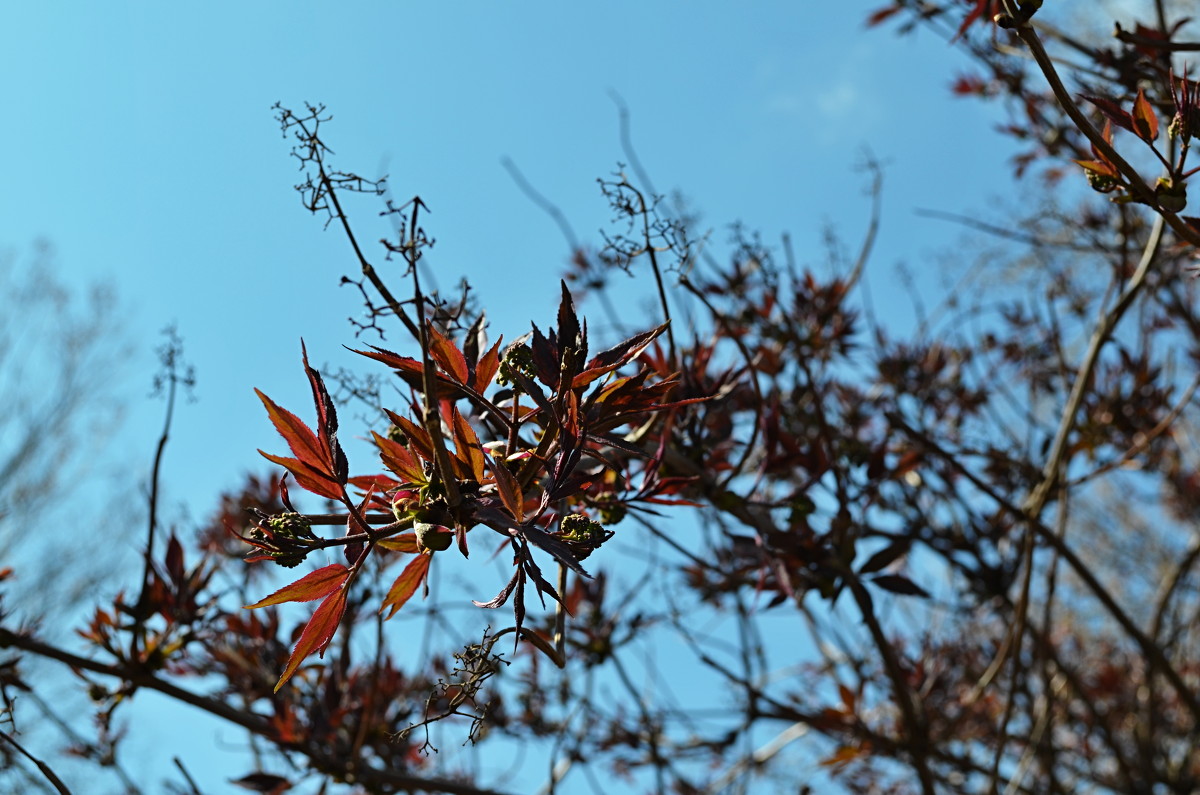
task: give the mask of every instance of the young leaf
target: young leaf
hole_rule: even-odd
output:
[[[303,661],[315,651],[324,652],[334,635],[346,608],[347,592],[345,588],[340,587],[321,603],[305,627],[274,689],[276,693],[291,677]]]
[[[431,326],[428,328],[429,338],[430,356],[442,371],[448,374],[459,383],[466,384],[469,376],[466,359],[453,342]]]
[[[426,482],[427,478],[420,462],[409,450],[405,445],[376,433],[372,432],[374,440],[380,451],[381,460],[387,468],[407,483],[422,484]]]
[[[389,619],[410,599],[427,575],[432,556],[431,554],[418,554],[406,567],[390,588],[380,608],[381,613],[390,606],[391,610],[385,618]]]
[[[1102,97],[1082,95],[1082,98],[1093,104],[1113,123],[1131,132],[1135,132],[1133,119],[1131,115],[1120,107],[1115,101]]]
[[[503,463],[498,463],[493,460],[490,464],[490,468],[494,475],[498,493],[502,502],[515,519],[518,524],[523,522],[523,497],[520,484],[516,478]]]
[[[1157,139],[1159,124],[1156,113],[1150,103],[1146,98],[1143,90],[1139,89],[1134,105],[1132,117],[1134,132],[1146,142],[1152,142]]]
[[[409,532],[382,539],[377,542],[376,546],[392,551],[414,554],[418,552],[418,548],[415,533]]]
[[[417,392],[424,392],[423,374],[424,370],[423,362],[374,346],[370,346],[374,351],[366,351],[347,348],[353,352],[377,360],[394,369],[397,375]],[[435,376],[437,385],[437,398],[442,399],[456,399],[463,396],[463,390],[443,373],[437,372]]]
[[[594,357],[586,366],[584,371],[575,376],[572,382],[574,388],[583,387],[600,377],[618,368],[637,357],[659,336],[666,330],[668,324],[664,323],[655,328],[633,336]]]
[[[500,359],[499,350],[502,337],[481,357],[476,365],[471,385],[476,392],[482,393],[492,382],[499,368]]]
[[[558,316],[557,340],[560,353],[572,348],[578,349],[580,360],[586,358],[587,350],[586,336],[581,329],[571,295],[564,280],[560,280],[561,292],[561,298]]]
[[[245,606],[246,609],[254,609],[289,602],[304,602],[324,598],[345,583],[350,573],[346,567],[340,564],[333,564],[309,573],[300,579],[280,589],[258,602]]]
[[[334,477],[332,460],[327,454],[321,442],[309,427],[294,414],[280,407],[259,390],[255,389],[277,430],[285,440],[296,457],[316,471]]]
[[[343,495],[343,490],[332,477],[298,459],[272,455],[260,450],[258,452],[265,458],[285,468],[293,475],[300,486],[320,496],[339,501]]]
[[[302,339],[302,356],[304,368],[309,379],[318,416],[318,432],[323,445],[326,459],[332,463],[331,473],[340,485],[344,485],[348,477],[348,461],[337,438],[338,422],[334,403],[319,373],[309,365],[306,348]]]
[[[484,476],[484,453],[478,437],[474,430],[458,410],[453,408],[453,437],[457,455],[467,466],[474,480],[481,481]]]
[[[408,441],[408,445],[417,455],[428,461],[434,460],[433,446],[428,432],[423,428],[405,417],[385,409],[386,414],[405,436]]]

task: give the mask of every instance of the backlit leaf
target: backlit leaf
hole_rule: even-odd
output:
[[[492,461],[490,467],[495,477],[498,493],[503,503],[518,523],[523,522],[523,497],[520,485],[516,478],[503,463]]]
[[[300,486],[315,494],[331,499],[338,500],[342,498],[342,490],[333,478],[298,459],[276,456],[260,450],[258,452],[265,458],[285,468],[293,475]]]
[[[1082,98],[1093,104],[1113,123],[1131,132],[1135,132],[1133,119],[1131,115],[1120,107],[1115,101],[1103,97],[1082,95]],[[1111,142],[1111,132],[1108,138]]]
[[[597,355],[588,363],[584,371],[575,376],[572,382],[574,388],[585,386],[600,377],[624,365],[638,356],[659,336],[666,330],[668,324],[664,323],[653,329],[640,333]]]
[[[309,573],[300,579],[280,589],[256,603],[244,606],[249,610],[288,602],[306,602],[326,597],[345,582],[351,572],[342,564],[333,564]]]
[[[419,551],[417,544],[415,533],[409,532],[400,534],[379,540],[376,545],[384,549],[398,552],[414,554]]]
[[[459,383],[466,384],[469,376],[466,360],[453,341],[441,334],[431,326],[427,329],[429,337],[430,356],[442,370],[451,376]]]
[[[425,483],[427,479],[420,461],[405,445],[376,433],[372,432],[374,440],[380,451],[381,460],[387,468],[408,483],[420,484]]]
[[[484,476],[484,453],[478,437],[474,430],[458,410],[453,408],[453,437],[458,457],[466,464],[474,480],[481,481]]]
[[[471,386],[478,392],[482,394],[487,387],[491,384],[498,370],[500,361],[499,350],[502,338],[500,339],[482,356],[476,365],[474,377]]]
[[[294,414],[278,405],[258,389],[255,389],[277,430],[285,440],[296,457],[314,469],[328,474],[333,477],[332,462],[328,457],[321,442],[309,427]]]
[[[432,556],[431,554],[419,554],[409,563],[390,588],[380,608],[380,613],[390,607],[391,609],[386,618],[391,618],[413,595],[418,587],[427,575]]]
[[[277,692],[289,680],[303,661],[315,651],[324,652],[334,635],[346,608],[347,590],[342,586],[327,597],[318,607],[304,629],[295,647],[279,680],[273,689]]]
[[[331,473],[340,484],[344,484],[348,476],[348,463],[343,450],[337,438],[338,423],[335,405],[318,371],[311,367],[308,360],[306,348],[302,339],[302,354],[303,364],[310,383],[318,418],[318,429],[319,439],[324,446],[325,458],[333,464]]]
[[[1151,142],[1157,139],[1159,130],[1159,124],[1157,116],[1152,106],[1145,96],[1143,90],[1139,89],[1132,116],[1134,132],[1146,142]]]

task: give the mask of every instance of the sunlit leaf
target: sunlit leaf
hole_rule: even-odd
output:
[[[334,635],[346,608],[347,596],[347,588],[341,587],[328,596],[318,607],[304,629],[295,647],[279,680],[274,688],[276,692],[289,680],[303,661],[315,651],[324,652]]]
[[[249,610],[288,602],[306,602],[326,597],[345,582],[351,571],[341,564],[332,564],[311,572],[300,579],[280,589],[256,603],[244,606]]]
[[[427,574],[432,558],[432,554],[418,554],[406,567],[390,588],[380,608],[381,613],[388,608],[392,608],[385,618],[391,618],[413,595]]]
[[[500,359],[499,350],[502,338],[500,339],[481,357],[476,365],[474,376],[471,386],[478,392],[482,394],[487,387],[491,384],[499,368]]]
[[[1156,114],[1150,103],[1146,98],[1143,90],[1139,89],[1132,116],[1134,131],[1140,138],[1147,142],[1151,142],[1157,139],[1159,131],[1159,122]]]
[[[379,540],[376,545],[384,549],[392,551],[412,554],[419,552],[415,533],[410,532],[400,534]]]
[[[459,383],[466,384],[469,376],[466,359],[454,343],[431,326],[427,329],[429,336],[429,349],[430,356],[442,370]]]
[[[498,493],[505,507],[520,524],[523,520],[523,497],[520,485],[516,478],[503,463],[491,461],[490,468],[495,478]]]
[[[595,356],[587,365],[584,371],[575,376],[572,382],[574,388],[585,386],[600,377],[624,365],[638,356],[659,336],[667,329],[668,324],[664,323],[657,327],[629,338],[617,345]]]
[[[344,484],[348,476],[348,463],[343,450],[337,438],[338,423],[335,405],[318,371],[311,367],[308,360],[306,348],[302,339],[302,360],[312,391],[318,418],[318,436],[324,447],[325,459],[333,464],[331,473],[339,484]]]
[[[372,432],[374,440],[380,451],[381,460],[387,468],[406,482],[416,484],[426,483],[427,478],[420,462],[417,458],[405,445],[376,433]]]
[[[1117,102],[1103,97],[1082,95],[1082,98],[1096,106],[1111,122],[1131,132],[1135,132],[1133,118],[1128,112],[1121,108]],[[1111,132],[1109,136],[1111,141]]]
[[[277,456],[258,450],[261,456],[285,468],[293,475],[300,486],[317,495],[336,500],[342,498],[342,490],[335,480],[324,472],[315,469],[299,459]]]
[[[294,414],[279,406],[262,392],[255,389],[277,430],[285,440],[295,456],[301,461],[318,471],[333,477],[332,462],[328,457],[320,441],[311,429]]]
[[[434,460],[433,446],[428,432],[422,427],[407,418],[385,409],[386,414],[405,436],[412,451],[426,460],[430,461]]]
[[[453,437],[458,457],[466,464],[474,480],[481,481],[484,476],[484,468],[485,456],[477,434],[458,409],[454,408],[452,412],[453,420]]]

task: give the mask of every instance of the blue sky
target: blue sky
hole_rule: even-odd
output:
[[[443,286],[468,277],[500,332],[510,339],[552,316],[567,248],[554,223],[522,195],[500,163],[510,157],[538,190],[561,206],[583,240],[596,240],[609,215],[595,182],[623,159],[612,90],[630,107],[637,150],[660,190],[682,190],[721,244],[731,222],[742,221],[772,242],[789,231],[802,264],[823,264],[822,229],[832,223],[854,248],[867,222],[866,178],[854,169],[867,147],[886,165],[883,226],[869,276],[877,310],[892,323],[907,323],[909,303],[889,280],[896,261],[932,271],[932,254],[960,237],[958,228],[913,215],[917,207],[965,213],[987,207],[990,195],[1006,189],[1010,148],[993,133],[994,111],[949,97],[948,85],[965,60],[940,39],[863,30],[862,20],[883,0],[860,3],[772,2],[434,3],[430,2],[134,4],[17,5],[5,10],[0,31],[0,67],[6,75],[0,148],[6,155],[0,247],[26,252],[37,237],[53,243],[63,278],[79,284],[102,279],[115,285],[140,352],[121,388],[130,401],[130,417],[112,449],[144,481],[161,420],[161,404],[146,400],[159,328],[176,322],[199,376],[198,403],[181,408],[163,474],[170,511],[206,517],[219,491],[263,466],[255,450],[281,447],[252,391],[255,386],[306,416],[308,388],[299,365],[299,339],[304,337],[314,363],[336,367],[362,364],[340,346],[356,342],[346,318],[360,311],[355,293],[336,284],[354,265],[344,237],[304,212],[291,186],[300,177],[270,111],[272,103],[324,102],[336,118],[325,130],[341,167],[373,177],[387,172],[397,198],[420,194],[432,210],[426,226],[439,241],[429,260]],[[372,199],[348,208],[364,241],[388,232]],[[632,326],[654,319],[630,306]],[[141,526],[120,542],[138,548]]]

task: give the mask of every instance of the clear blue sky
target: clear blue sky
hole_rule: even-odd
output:
[[[264,471],[255,448],[281,448],[251,388],[258,387],[307,416],[308,390],[298,363],[302,335],[315,363],[337,367],[361,364],[340,346],[355,343],[346,317],[360,311],[355,293],[336,284],[354,265],[344,238],[304,212],[292,187],[299,175],[270,112],[272,103],[324,102],[336,118],[325,130],[342,167],[372,176],[388,173],[398,198],[419,193],[433,211],[426,226],[438,241],[430,260],[444,286],[467,276],[493,318],[493,332],[511,338],[552,315],[567,247],[552,221],[522,195],[500,164],[509,156],[541,192],[559,204],[586,241],[609,217],[595,182],[622,159],[613,89],[628,102],[638,151],[660,190],[682,190],[723,243],[729,222],[742,221],[771,241],[790,231],[801,263],[822,265],[821,230],[832,222],[854,247],[866,224],[865,178],[853,169],[866,146],[886,165],[883,226],[870,276],[877,309],[903,323],[909,304],[888,282],[895,261],[932,270],[931,254],[960,235],[955,227],[914,216],[915,207],[965,212],[986,207],[990,191],[1004,191],[1010,148],[991,131],[997,117],[974,103],[949,99],[948,84],[964,59],[939,39],[863,30],[863,18],[881,3],[775,2],[392,3],[12,4],[0,24],[6,190],[0,193],[1,246],[27,250],[38,236],[55,245],[64,277],[80,283],[101,279],[115,284],[142,352],[124,389],[132,402],[130,419],[115,444],[144,480],[161,419],[161,404],[146,400],[159,328],[176,321],[199,376],[198,403],[182,408],[163,470],[168,502],[206,517],[218,492],[249,470]],[[350,209],[365,241],[387,232],[365,200]],[[141,544],[140,526],[122,543]]]

